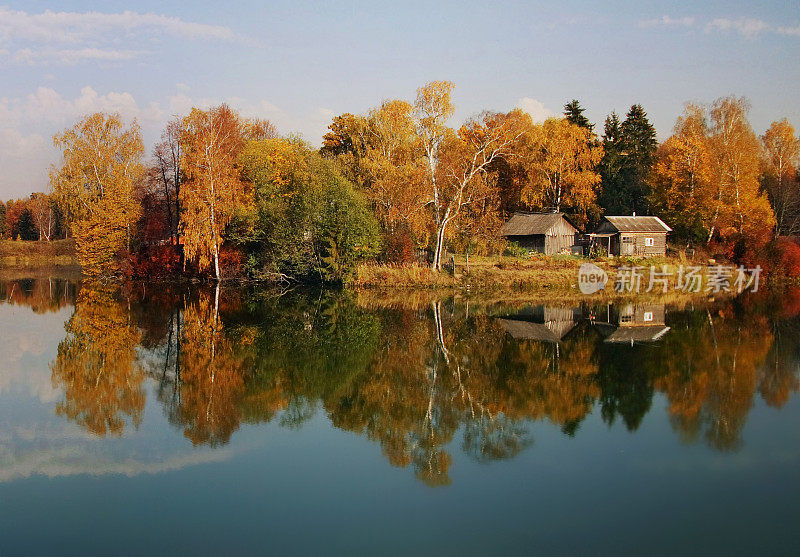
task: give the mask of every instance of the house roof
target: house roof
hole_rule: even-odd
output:
[[[663,222],[659,217],[651,216],[606,216],[605,219],[614,228],[620,232],[660,232],[665,233],[673,230]],[[597,228],[603,228],[602,224]]]
[[[515,213],[505,224],[502,229],[502,235],[507,236],[524,236],[542,234],[546,234],[549,230],[563,219],[572,228],[577,232],[577,228],[573,225],[565,218],[564,213],[559,212],[555,213]]]

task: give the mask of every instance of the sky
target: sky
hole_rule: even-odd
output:
[[[436,79],[455,82],[453,126],[484,110],[505,111],[517,106],[530,112],[536,121],[561,112],[567,101],[578,98],[599,130],[611,110],[623,116],[632,103],[642,103],[662,140],[668,136],[686,101],[707,103],[730,94],[749,98],[751,124],[760,135],[772,121],[786,118],[800,129],[800,2],[767,0],[759,2],[500,2],[473,1],[262,2],[78,2],[0,2],[0,199],[16,198],[48,189],[48,168],[60,160],[51,137],[89,112],[117,111],[128,121],[135,118],[141,126],[147,150],[151,150],[168,118],[225,101],[245,115],[269,118],[282,133],[298,133],[317,146],[333,116],[346,112],[363,113],[388,98],[413,100],[417,87]]]

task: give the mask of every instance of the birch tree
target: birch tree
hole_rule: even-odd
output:
[[[521,200],[529,205],[561,211],[563,206],[585,211],[596,200],[596,190],[601,178],[597,168],[603,156],[603,149],[601,145],[592,141],[591,133],[588,129],[571,123],[565,119],[552,118],[539,125],[534,126],[526,135],[523,155],[529,181],[522,187]]]
[[[213,266],[215,280],[220,280],[219,252],[223,241],[222,235],[238,204],[245,202],[245,190],[235,163],[243,145],[242,125],[237,114],[224,104],[208,110],[193,109],[184,120],[181,132],[182,156],[182,171],[185,176],[180,195],[183,208],[181,220],[185,256],[188,260],[196,262],[201,271]]]
[[[769,194],[775,214],[777,230],[779,234],[797,234],[800,230],[800,186],[797,179],[797,165],[800,154],[800,141],[795,136],[794,127],[784,118],[780,121],[773,122],[761,139],[764,149],[763,158],[764,184]]]
[[[521,111],[515,110],[508,114],[487,112],[465,123],[458,131],[457,136],[451,138],[446,144],[446,150],[442,154],[444,166],[443,178],[440,182],[435,200],[436,226],[436,237],[432,268],[440,270],[443,251],[450,225],[464,215],[466,209],[491,194],[491,184],[487,181],[489,167],[495,161],[504,156],[511,156],[521,134],[520,121],[525,117]]]

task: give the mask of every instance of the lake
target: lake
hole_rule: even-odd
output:
[[[796,554],[800,548],[800,292],[747,294],[735,300],[600,304],[588,297],[571,304],[504,303],[412,293],[393,294],[149,284],[93,284],[42,278],[0,282],[0,551],[4,554],[84,553],[315,554],[497,554],[501,553]]]

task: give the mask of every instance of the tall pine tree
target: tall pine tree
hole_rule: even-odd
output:
[[[653,164],[657,146],[655,129],[649,121],[641,105],[636,104],[631,107],[622,123],[614,112],[606,120],[603,138],[605,151],[601,169],[603,191],[600,197],[600,203],[606,214],[627,215],[632,213],[647,214],[649,210],[648,197],[649,193],[648,178]]]
[[[587,117],[583,114],[585,110],[577,99],[573,99],[572,101],[564,105],[564,117],[571,123],[587,129],[593,134],[594,125],[590,123]]]

